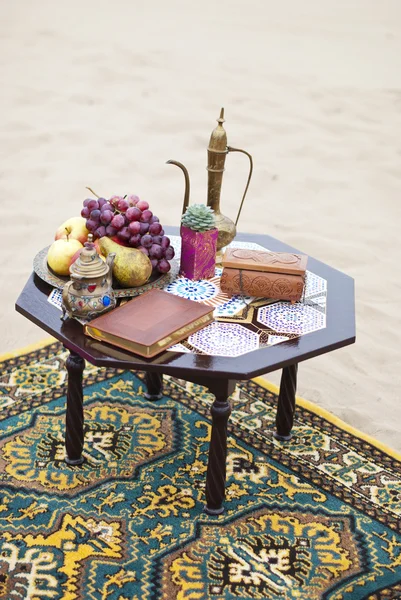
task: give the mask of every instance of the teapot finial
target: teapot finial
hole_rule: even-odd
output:
[[[93,234],[91,233],[89,233],[87,237],[87,241],[84,244],[84,246],[91,249],[95,247],[93,241]]]

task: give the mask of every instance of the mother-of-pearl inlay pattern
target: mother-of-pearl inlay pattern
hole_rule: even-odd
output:
[[[266,299],[236,296],[229,297],[221,291],[219,284],[222,271],[221,267],[216,267],[215,276],[208,280],[192,281],[179,276],[164,288],[167,292],[204,303],[215,307],[214,314],[215,322],[192,335],[186,340],[169,348],[170,351],[198,353],[223,356],[238,356],[259,348],[278,344],[322,328],[326,327],[326,307],[327,281],[312,272],[307,271],[304,295],[303,300],[294,304]],[[234,241],[229,246],[244,249],[268,250],[258,244],[254,243]],[[171,236],[171,242],[175,249],[177,259],[180,255],[180,236]]]

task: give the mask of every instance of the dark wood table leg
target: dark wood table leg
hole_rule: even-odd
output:
[[[162,392],[163,384],[163,375],[159,373],[151,372],[146,371],[145,376],[145,380],[147,388],[147,392],[144,393],[145,398],[151,401],[160,400],[163,396],[163,390]]]
[[[224,512],[223,502],[225,497],[226,469],[227,445],[227,424],[231,409],[228,399],[235,389],[235,380],[217,380],[208,386],[211,392],[215,395],[215,399],[211,407],[212,423],[211,437],[209,451],[206,481],[206,501],[205,512],[210,515],[218,515]]]
[[[66,454],[65,461],[70,465],[81,465],[84,461],[82,455],[84,436],[83,428],[84,424],[83,411],[83,393],[82,380],[85,363],[84,359],[70,350],[70,354],[66,361],[66,365],[68,376],[67,403],[66,412],[66,429],[65,438]]]
[[[298,364],[298,363],[283,368],[281,378],[276,419],[276,432],[273,434],[276,439],[282,441],[286,441],[290,440],[292,436],[291,431],[294,419]]]

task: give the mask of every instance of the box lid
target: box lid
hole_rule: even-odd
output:
[[[266,250],[255,250],[239,248],[227,248],[223,257],[222,264],[223,268],[231,268],[251,270],[266,272],[300,275],[305,274],[307,259],[307,255],[291,253],[275,252],[270,252]]]

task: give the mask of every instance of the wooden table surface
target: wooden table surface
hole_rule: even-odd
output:
[[[210,377],[223,378],[247,379],[285,367],[353,343],[355,339],[355,320],[354,283],[353,279],[341,272],[309,256],[307,269],[327,280],[327,294],[326,327],[292,340],[256,350],[237,357],[214,356],[166,351],[153,359],[146,359],[96,341],[84,335],[82,325],[74,320],[61,321],[59,311],[46,300],[52,288],[35,274],[30,276],[16,303],[16,310],[63,343],[66,347],[75,352],[94,365],[127,369],[157,372],[185,377],[185,375],[200,376],[207,373]],[[235,240],[255,242],[271,250],[301,252],[267,235],[238,234]],[[165,231],[171,235],[178,235],[178,228],[169,227]]]

